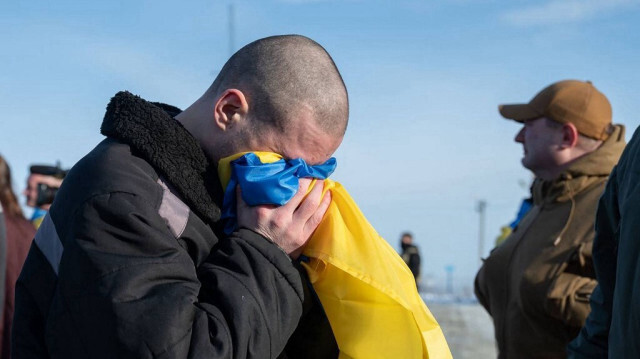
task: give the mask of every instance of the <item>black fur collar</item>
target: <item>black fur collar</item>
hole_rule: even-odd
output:
[[[210,165],[199,145],[190,133],[177,121],[172,118],[181,112],[178,108],[165,104],[149,102],[124,90],[116,94],[109,103],[101,128],[101,134],[116,139],[131,146],[132,150],[144,158],[166,178],[183,197],[187,205],[198,214],[212,223],[217,222],[220,216],[219,206],[222,202],[222,191],[215,167]]]

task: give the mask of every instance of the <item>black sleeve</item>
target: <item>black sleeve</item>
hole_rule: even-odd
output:
[[[339,351],[336,340],[325,312],[319,299],[308,277],[306,270],[299,264],[295,265],[300,274],[302,280],[304,292],[303,312],[296,329],[286,345],[285,350],[277,359],[293,359],[297,358],[314,359],[330,359],[339,357]]]
[[[608,343],[612,312],[613,298],[616,276],[617,254],[617,244],[619,233],[620,212],[618,208],[617,167],[611,173],[604,193],[600,199],[596,215],[595,228],[596,233],[593,246],[593,257],[598,283],[590,298],[590,307],[591,311],[587,317],[586,322],[579,334],[568,346],[569,358],[604,358],[608,356]]]
[[[223,328],[228,328],[228,343],[234,343],[234,358],[262,358],[268,356],[274,358],[282,352],[289,338],[296,328],[302,314],[303,290],[300,276],[287,255],[280,249],[260,235],[247,229],[240,229],[225,240],[221,241],[219,247],[197,271],[202,284],[199,297],[201,307],[209,313],[210,326],[216,327],[220,322]]]
[[[55,292],[57,278],[51,266],[36,244],[32,242],[29,252],[15,287],[15,305],[11,339],[11,357],[15,359],[30,358],[50,358],[45,341],[45,332],[46,318],[48,314],[52,297]],[[69,358],[81,357],[84,353],[79,353]]]
[[[191,257],[177,242],[150,202],[127,192],[95,196],[71,219],[58,221],[70,224],[64,239],[64,254],[60,263],[57,292],[47,319],[54,345],[51,349],[57,357],[128,358],[227,358],[274,357],[282,351],[287,340],[294,330],[302,311],[302,289],[299,276],[286,254],[264,238],[250,231],[240,231],[221,241],[203,265],[196,269]]]

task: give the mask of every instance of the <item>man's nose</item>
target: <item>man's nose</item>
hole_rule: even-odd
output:
[[[523,127],[517,134],[514,140],[515,142],[520,143],[524,143],[524,136],[525,128]]]

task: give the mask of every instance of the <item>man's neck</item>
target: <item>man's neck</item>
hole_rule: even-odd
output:
[[[559,164],[554,168],[536,172],[535,175],[540,178],[546,181],[552,181],[556,179],[563,173],[567,171],[576,161],[589,154],[595,151],[585,151],[574,148],[572,152]]]

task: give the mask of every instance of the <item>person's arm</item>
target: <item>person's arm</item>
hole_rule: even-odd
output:
[[[565,272],[560,274],[554,281],[548,293],[547,309],[549,314],[554,317],[561,320],[569,327],[573,327],[576,331],[583,326],[586,319],[590,311],[589,301],[592,293],[597,283],[595,279]]]
[[[565,265],[565,269],[555,278],[548,289],[545,307],[547,313],[563,322],[569,328],[573,328],[576,334],[579,329],[583,326],[590,311],[589,300],[594,289],[597,284],[593,270],[592,247],[593,243],[593,233],[578,246],[573,254]]]
[[[265,205],[250,207],[243,201],[239,186],[237,190],[238,227],[250,229],[262,235],[272,241],[292,258],[296,260],[301,253],[304,246],[320,223],[331,202],[331,193],[327,192],[323,197],[324,183],[317,183],[307,195],[308,187],[314,182],[311,178],[300,178],[298,191],[287,203],[281,206]]]
[[[593,246],[594,266],[598,283],[590,298],[590,305],[591,311],[586,319],[586,323],[576,338],[568,346],[569,358],[606,358],[608,354],[608,337],[611,320],[613,293],[615,283],[617,256],[617,247],[618,225],[620,217],[618,209],[617,168],[613,169],[605,190],[600,200],[596,216],[595,229],[596,233]]]
[[[261,235],[246,229],[240,230],[219,242],[204,264],[196,268],[186,249],[180,245],[149,200],[129,193],[119,192],[92,197],[74,214],[50,212],[64,245],[64,254],[60,260],[58,280],[52,306],[45,316],[47,323],[55,323],[55,329],[49,328],[46,333],[56,345],[48,349],[51,355],[62,357],[118,357],[235,358],[277,356],[283,349],[301,315],[303,294],[299,275],[287,254]],[[23,285],[21,291],[24,303],[40,300],[29,296]],[[288,235],[290,224],[300,222],[299,218],[279,228]],[[266,218],[261,214],[257,218],[261,224]],[[264,215],[273,212],[261,210]]]
[[[220,241],[205,263],[196,269],[192,259],[169,232],[164,222],[144,200],[128,194],[115,194],[93,199],[86,213],[81,220],[82,227],[76,235],[77,251],[75,246],[64,254],[71,260],[61,262],[60,279],[73,277],[63,290],[70,302],[82,302],[68,308],[85,340],[89,353],[98,355],[100,350],[110,350],[108,341],[94,336],[104,330],[113,330],[115,343],[120,347],[119,357],[140,357],[165,353],[169,357],[192,358],[212,357],[229,358],[262,357],[266,353],[279,354],[296,325],[302,310],[302,291],[299,275],[285,254],[262,236],[247,230],[241,230]],[[72,274],[89,263],[89,273],[95,271],[94,275]],[[95,312],[101,313],[96,319]]]

